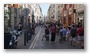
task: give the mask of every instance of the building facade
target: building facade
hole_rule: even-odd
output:
[[[76,23],[75,21],[76,24],[82,23],[80,24],[84,25],[84,4],[75,4],[76,14],[75,13],[76,17],[76,21],[75,19]]]
[[[56,17],[55,10],[55,4],[51,4],[49,8],[47,13],[48,13],[47,17],[48,17],[49,22],[55,22]]]
[[[63,6],[62,13],[62,22],[64,25],[66,27],[76,21],[73,20],[75,19],[74,16],[74,4],[63,4],[64,8]]]
[[[34,15],[34,21],[35,23],[39,23],[40,19],[41,21],[42,16],[42,12],[41,8],[39,4],[28,4],[29,7],[27,7],[31,10],[30,15]]]
[[[4,32],[8,32],[8,26],[9,14],[7,13],[8,11],[8,5],[6,4],[4,4]]]
[[[62,12],[63,4],[56,4],[56,9],[55,7],[56,11],[56,21],[59,23],[61,23],[62,17]]]
[[[84,4],[64,4],[63,7],[64,5],[62,13],[62,22],[66,28],[69,24],[70,26],[73,22],[74,23],[78,25],[80,22],[83,26],[84,24]]]
[[[62,15],[62,4],[51,4],[48,10],[47,14],[48,20],[53,22],[57,22],[61,23]]]
[[[48,10],[47,15],[49,21],[62,23],[66,28],[67,26],[72,24],[73,23],[77,24],[80,23],[83,25],[84,25],[84,4],[51,4]]]

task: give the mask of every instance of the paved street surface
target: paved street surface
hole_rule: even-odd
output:
[[[42,37],[44,34],[44,28],[40,28],[40,30],[39,30],[37,35],[35,36],[37,37],[35,41],[33,42],[33,46],[28,47],[31,49],[79,49],[79,47],[77,45],[74,47],[69,44],[69,41],[64,41],[60,43],[59,40],[59,36],[56,36],[55,44],[54,42],[52,45],[50,41],[45,41],[45,38],[42,42]],[[50,38],[49,37],[49,39],[50,39]]]
[[[71,46],[69,41],[62,41],[60,44],[59,40],[59,36],[56,36],[55,43],[51,44],[50,40],[51,38],[51,37],[49,34],[50,39],[49,37],[49,41],[45,41],[45,37],[43,41],[42,42],[42,38],[44,34],[44,29],[46,28],[42,28],[39,26],[40,27],[36,27],[36,33],[35,31],[36,34],[32,36],[31,42],[30,40],[26,45],[25,47],[24,44],[24,34],[23,34],[19,37],[18,46],[17,45],[16,49],[80,49],[77,45],[76,43],[75,47]]]
[[[83,48],[84,50],[84,4],[55,4],[27,4],[29,5],[25,4],[21,4],[23,5],[17,4],[4,4],[4,9],[5,7],[4,11],[5,15],[4,13],[4,49],[14,49],[12,48],[17,49],[79,49]],[[66,36],[64,35],[71,36],[72,36],[72,41],[73,39],[72,43],[75,40],[76,41],[75,46],[71,46],[70,43],[70,41],[62,41],[60,42],[59,40],[60,38],[61,37],[54,34],[59,32],[60,30],[60,32],[63,36],[64,37]],[[44,35],[44,33],[49,35],[49,41],[46,41],[45,36],[44,39],[43,41],[42,38]],[[53,43],[51,43],[51,34],[52,32],[53,37],[52,35],[52,42],[54,38],[55,40],[55,42]],[[35,29],[35,34],[33,35],[31,35],[31,31],[33,32]],[[49,29],[47,28],[50,28],[51,33],[49,34]],[[17,35],[19,35],[18,37],[17,39]],[[18,43],[16,42],[18,39]],[[77,40],[74,39],[77,38]],[[46,31],[45,29],[46,27]],[[22,31],[22,35],[21,33]],[[79,43],[79,47],[78,45]],[[26,7],[28,8],[25,8]],[[66,8],[68,9],[65,9]],[[54,11],[51,11],[52,10]],[[33,12],[30,12],[31,11]],[[71,12],[72,11],[74,12]],[[72,14],[69,14],[70,13]],[[66,15],[68,16],[65,16]],[[23,29],[24,28],[26,29]],[[32,40],[29,40],[30,39]]]
[[[17,49],[28,49],[32,42],[38,32],[40,28],[40,26],[38,27],[36,27],[35,31],[35,35],[32,35],[32,38],[30,42],[29,40],[28,44],[27,42],[25,47],[24,45],[24,34],[20,35],[18,40],[18,44],[16,48]]]

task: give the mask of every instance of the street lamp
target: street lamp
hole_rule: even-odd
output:
[[[26,45],[26,40],[28,43],[28,41],[29,37],[28,39],[29,33],[28,31],[31,26],[30,27],[30,23],[29,25],[27,21],[27,16],[30,12],[31,11],[27,8],[25,8],[21,11],[21,15],[26,16],[25,21],[25,23],[24,28],[25,26],[24,35],[24,45]],[[28,28],[28,29],[27,30],[27,28]],[[30,32],[30,34],[31,34],[31,33]]]

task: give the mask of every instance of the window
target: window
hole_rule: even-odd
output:
[[[66,3],[64,7],[65,9],[66,11]]]
[[[71,9],[72,5],[72,4],[70,4],[69,6]]]
[[[66,9],[68,9],[68,4],[66,4]]]
[[[56,10],[53,10],[53,14],[55,11]]]
[[[65,7],[65,11],[68,7],[68,4],[65,4],[64,9]]]
[[[59,5],[58,8],[60,7]]]
[[[81,5],[82,4],[79,4],[79,8]]]
[[[53,6],[54,9],[55,5],[55,3]]]
[[[77,4],[75,4],[75,10],[77,8]]]
[[[7,14],[7,12],[9,11],[5,10],[5,14]]]
[[[65,10],[64,13],[65,14],[68,12]]]
[[[63,4],[61,4],[61,7],[63,7]]]
[[[58,12],[59,14],[59,11]]]

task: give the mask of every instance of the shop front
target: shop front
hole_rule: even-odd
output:
[[[78,12],[78,25],[80,22],[83,26],[84,24],[84,12],[80,12],[79,14]]]
[[[83,25],[84,25],[84,6],[81,7],[77,9],[76,8],[77,18],[77,22],[79,25],[79,23]]]

